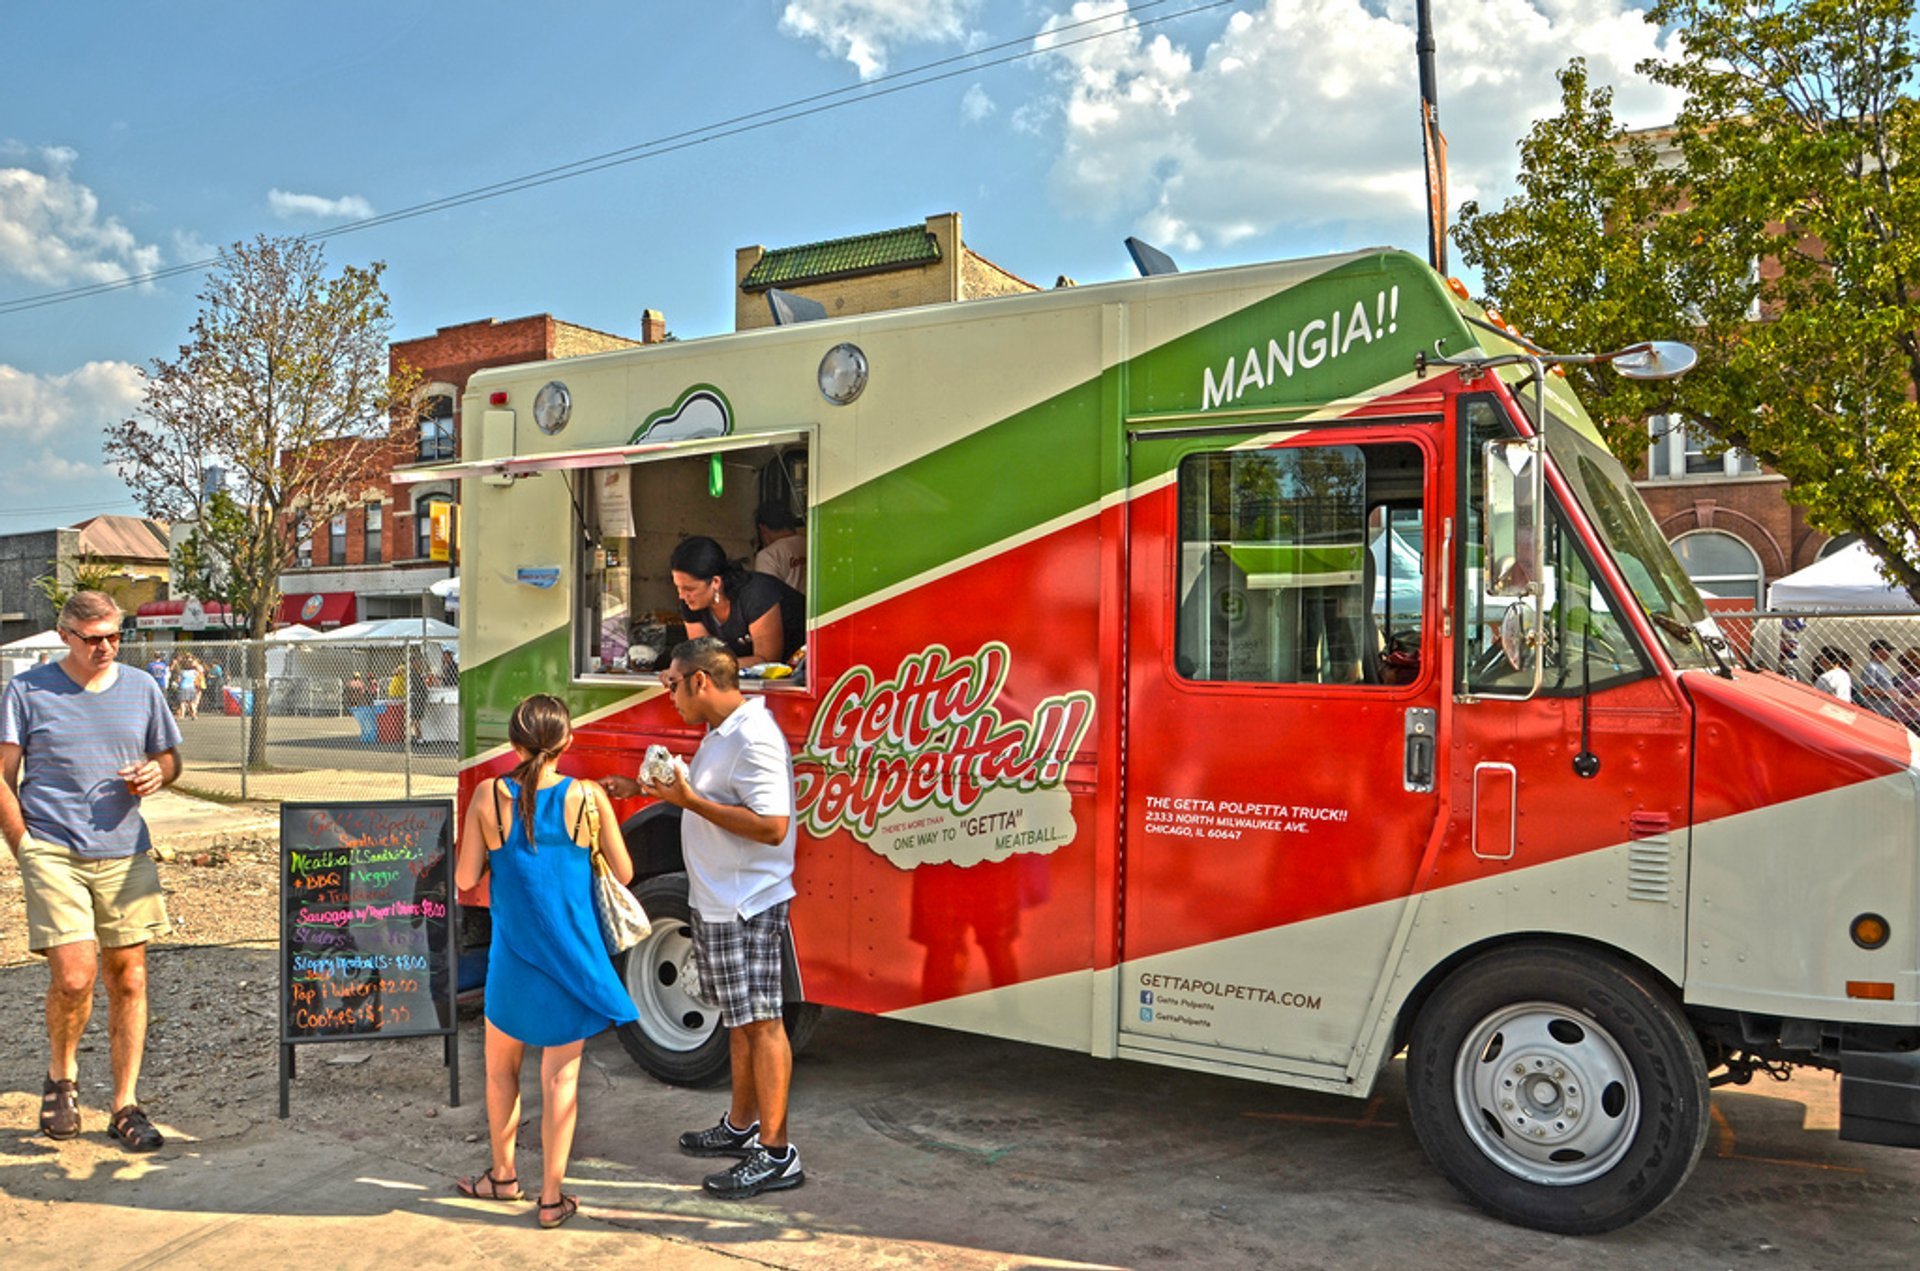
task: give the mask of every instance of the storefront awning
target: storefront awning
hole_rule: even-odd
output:
[[[201,602],[190,599],[148,601],[139,606],[135,613],[136,627],[141,630],[176,630],[239,629],[243,624],[238,615],[229,614],[227,606],[219,601]]]
[[[357,595],[350,593],[313,593],[284,595],[274,625],[300,624],[320,630],[328,630],[355,622],[357,618]]]
[[[776,444],[806,436],[806,428],[735,434],[731,435],[487,459],[395,469],[389,476],[395,485],[479,477],[521,477],[548,471],[566,471],[629,464],[690,454],[704,454]]]

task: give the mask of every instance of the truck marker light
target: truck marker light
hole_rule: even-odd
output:
[[[1848,981],[1846,985],[1848,998],[1894,1001],[1894,985],[1890,982]]]
[[[1869,912],[1858,915],[1850,924],[1850,935],[1855,944],[1864,949],[1878,949],[1886,944],[1890,936],[1890,927],[1885,917]]]
[[[508,401],[508,394],[504,391],[493,391],[489,397],[489,405],[495,407],[501,407],[506,405]]]

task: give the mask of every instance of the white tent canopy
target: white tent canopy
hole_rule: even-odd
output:
[[[458,628],[431,618],[390,618],[350,624],[315,637],[318,641],[341,642],[398,639],[445,639],[459,636]]]
[[[64,649],[64,643],[56,629],[50,629],[45,631],[21,638],[0,646],[0,654],[34,654],[42,650]]]
[[[1912,611],[1917,607],[1903,587],[1888,582],[1879,570],[1878,559],[1863,543],[1856,542],[1772,583],[1767,590],[1767,609],[1807,612],[1855,610]]]

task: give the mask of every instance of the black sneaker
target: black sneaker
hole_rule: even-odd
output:
[[[728,1171],[707,1177],[702,1184],[707,1192],[723,1199],[737,1200],[751,1198],[763,1192],[799,1187],[805,1180],[797,1150],[789,1146],[785,1161],[775,1160],[765,1147],[756,1146],[748,1156]]]
[[[743,1131],[734,1129],[724,1116],[718,1124],[702,1130],[685,1132],[679,1138],[680,1149],[686,1154],[704,1157],[718,1157],[723,1156],[746,1157],[759,1148],[758,1129],[760,1125],[757,1121]]]

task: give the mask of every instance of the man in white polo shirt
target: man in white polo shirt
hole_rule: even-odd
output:
[[[805,1180],[797,1151],[789,1144],[786,1124],[792,1060],[783,1020],[782,967],[795,858],[794,786],[789,748],[762,700],[741,694],[735,657],[720,640],[708,637],[677,645],[662,680],[683,720],[709,727],[693,758],[688,779],[641,789],[684,810],[680,831],[690,883],[692,926],[700,981],[730,1031],[731,1107],[715,1126],[681,1135],[680,1148],[691,1155],[741,1157],[735,1167],[704,1179],[706,1191],[731,1200],[798,1186]]]

